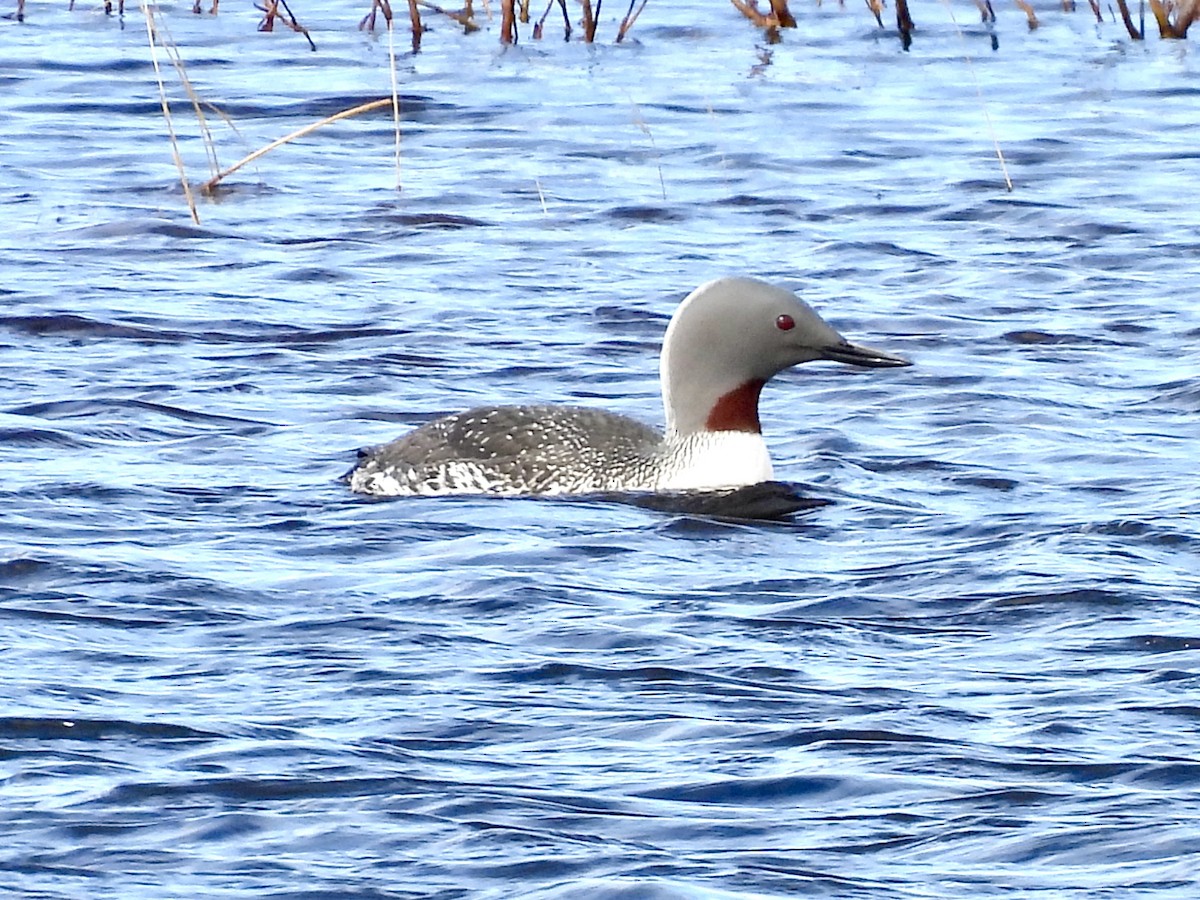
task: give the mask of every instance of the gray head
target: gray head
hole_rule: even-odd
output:
[[[806,361],[831,360],[866,367],[909,366],[908,359],[849,343],[792,292],[754,279],[729,277],[711,281],[694,290],[680,305],[667,328],[660,364],[663,396],[669,433],[688,434],[703,431],[759,431],[757,407],[760,388],[778,372]]]

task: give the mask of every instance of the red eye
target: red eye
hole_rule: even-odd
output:
[[[792,316],[786,314],[782,314],[777,317],[775,324],[778,329],[784,331],[789,331],[793,329],[796,323]]]

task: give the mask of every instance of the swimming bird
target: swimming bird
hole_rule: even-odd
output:
[[[664,432],[632,418],[598,409],[561,405],[484,406],[433,420],[392,442],[360,450],[358,462],[345,477],[354,492],[377,495],[497,494],[508,495],[707,491],[757,484],[772,479],[772,463],[761,432],[758,404],[761,389],[775,374],[805,361],[828,360],[866,367],[909,366],[908,359],[848,342],[791,291],[748,277],[725,277],[702,284],[680,303],[667,328],[660,358],[660,380],[666,420]]]

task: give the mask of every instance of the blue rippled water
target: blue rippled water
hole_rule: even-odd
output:
[[[1196,897],[1200,887],[1200,504],[1197,489],[1200,204],[1195,200],[1197,61],[1190,42],[1130,42],[1120,24],[1045,8],[1035,32],[1017,11],[959,33],[946,6],[920,7],[909,53],[863,9],[796,5],[800,26],[773,45],[722,5],[649,6],[625,45],[535,42],[500,48],[494,23],[469,36],[442,22],[397,63],[404,103],[399,194],[388,113],[325,128],[239,172],[191,223],[173,168],[140,18],[31,2],[24,22],[0,21],[0,798],[0,893],[31,898],[763,898]],[[754,274],[795,287],[850,337],[913,357],[912,369],[865,372],[815,364],[784,374],[764,394],[763,421],[779,476],[835,503],[780,523],[734,521],[595,500],[363,500],[337,482],[359,446],[386,440],[433,416],[484,402],[585,402],[658,421],[657,350],[669,312],[695,284],[724,273]],[[388,92],[387,39],[357,32],[358,6],[339,1],[311,20],[317,53],[292,33],[257,34],[249,8],[193,17],[180,5],[165,15],[198,93],[230,117],[211,116],[222,164],[316,118]],[[177,102],[182,154],[194,181],[207,177],[197,130]],[[1005,191],[988,120],[1016,187]]]

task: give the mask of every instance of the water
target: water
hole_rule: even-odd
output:
[[[1043,8],[1037,32],[1008,9],[990,34],[971,8],[920,6],[910,53],[860,9],[796,5],[801,27],[771,46],[722,5],[649,6],[626,45],[541,42],[500,49],[494,29],[466,37],[444,22],[397,65],[405,98],[399,195],[387,113],[317,132],[238,173],[192,225],[174,175],[140,20],[42,2],[0,26],[0,598],[0,736],[3,809],[0,891],[20,897],[706,898],[1195,897],[1200,884],[1198,669],[1197,335],[1196,61],[1190,42],[1129,42],[1119,24]],[[865,372],[814,364],[786,374],[765,391],[763,419],[779,475],[837,503],[781,526],[705,519],[597,501],[362,500],[337,483],[356,446],[387,440],[435,414],[493,401],[586,402],[658,420],[656,357],[667,315],[696,283],[732,271],[793,285],[851,338],[914,357],[912,369]],[[165,16],[199,93],[231,115],[241,137],[212,115],[222,163],[328,113],[388,92],[386,40],[355,31],[360,5],[343,1],[312,15],[316,55],[293,33],[257,34],[250,9]],[[204,152],[181,107],[182,152],[194,180],[204,178]],[[988,130],[989,117],[1016,187],[1006,193]]]

